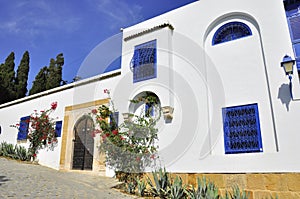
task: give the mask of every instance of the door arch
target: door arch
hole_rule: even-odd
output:
[[[94,139],[92,135],[92,133],[94,128],[94,124],[93,119],[89,116],[83,116],[79,119],[78,119],[74,127],[74,136],[73,143],[74,141],[73,154],[73,160],[72,169],[81,170],[92,170],[93,161],[94,145]]]

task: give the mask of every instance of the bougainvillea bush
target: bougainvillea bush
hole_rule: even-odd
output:
[[[159,118],[153,118],[147,114],[141,114],[137,115],[131,114],[130,119],[126,120],[121,124],[116,124],[116,119],[112,115],[116,111],[112,100],[108,106],[104,105],[99,106],[97,109],[92,110],[92,113],[99,128],[95,130],[95,134],[99,133],[101,137],[100,151],[106,155],[106,165],[114,169],[118,176],[118,173],[139,173],[144,172],[145,168],[153,166],[158,157],[157,154],[157,131],[156,124]],[[136,103],[147,98],[147,95],[134,102]],[[106,89],[103,91],[110,97],[110,91]]]
[[[28,136],[28,138],[30,142],[29,151],[32,155],[35,158],[38,151],[39,150],[46,147],[53,148],[57,143],[57,137],[55,129],[55,123],[54,119],[50,117],[50,115],[57,107],[57,102],[53,102],[50,109],[38,111],[34,110],[34,112],[30,117],[30,126]]]
[[[34,161],[36,157],[39,150],[47,147],[51,149],[57,145],[57,137],[55,129],[55,121],[54,119],[50,117],[50,115],[57,107],[57,102],[53,102],[50,108],[45,110],[38,111],[36,110],[30,115],[29,119],[25,121],[28,125],[29,126],[27,138],[30,144],[29,145],[28,151],[30,156]],[[15,127],[19,128],[19,124],[15,125],[12,126]]]

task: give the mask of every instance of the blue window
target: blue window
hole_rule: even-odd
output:
[[[294,52],[295,57],[298,70],[299,73],[300,71],[300,11],[299,13],[300,6],[300,2],[298,1],[284,1],[285,9],[286,11],[286,15],[289,27],[290,35],[293,46]]]
[[[260,127],[258,108],[257,104],[251,104],[249,105],[244,105],[240,106],[228,107],[222,109],[223,121],[224,139],[225,153],[227,154],[240,153],[261,152],[263,151]]]
[[[55,129],[56,133],[56,137],[61,137],[62,123],[62,121],[56,121]]]
[[[151,117],[149,116],[153,117],[154,115],[154,108],[153,104],[147,103],[145,105],[145,116],[147,117]]]
[[[110,126],[112,130],[117,129],[119,124],[119,112],[114,112],[112,113],[111,113],[109,117],[110,119]]]
[[[245,24],[241,22],[229,22],[220,27],[215,33],[213,37],[212,44],[213,45],[214,45],[230,41],[242,38],[248,36],[252,35],[251,29]]]
[[[133,74],[133,83],[138,82],[154,78],[156,78],[157,74],[156,57],[157,52],[156,47],[156,40],[154,40],[146,43],[135,46],[134,53],[132,60]]]
[[[17,140],[25,140],[27,139],[28,131],[29,124],[30,118],[30,116],[25,116],[27,117],[23,117],[20,119],[19,128],[18,134],[17,136]]]

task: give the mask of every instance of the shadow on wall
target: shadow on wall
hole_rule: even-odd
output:
[[[287,111],[289,111],[289,105],[292,99],[291,96],[290,89],[290,85],[288,84],[282,84],[279,89],[278,94],[278,99],[280,99],[282,104],[286,106]]]

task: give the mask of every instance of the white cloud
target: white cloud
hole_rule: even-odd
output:
[[[134,4],[129,4],[123,1],[115,0],[92,0],[91,2],[97,9],[100,13],[105,15],[110,21],[111,22],[110,29],[119,28],[137,23],[143,20],[144,18],[141,11],[142,11],[142,7],[140,5]]]
[[[81,19],[77,16],[70,14],[66,14],[72,12],[66,12],[59,9],[50,1],[41,0],[37,1],[33,0],[30,0],[25,2],[21,2],[17,4],[9,5],[5,12],[5,18],[0,19],[0,30],[8,33],[9,34],[15,33],[16,34],[22,33],[28,37],[30,37],[47,34],[53,31],[71,32],[78,29],[80,27]]]

